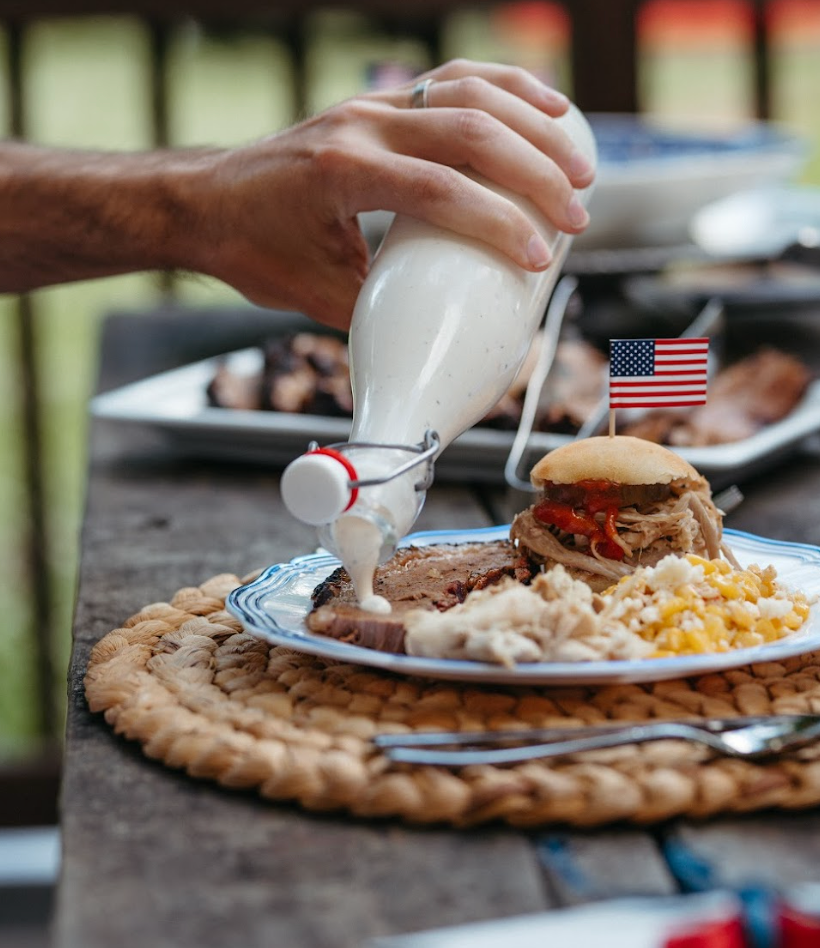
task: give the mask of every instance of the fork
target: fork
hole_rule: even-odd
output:
[[[806,745],[820,737],[820,714],[780,715],[710,719],[698,722],[676,721],[657,721],[646,724],[614,725],[493,732],[430,732],[402,735],[377,735],[372,741],[393,761],[410,763],[461,766],[476,764],[501,764],[568,755],[585,751],[669,739],[681,739],[705,745],[723,755],[751,760],[762,760]],[[509,744],[514,745],[481,749],[482,744]]]

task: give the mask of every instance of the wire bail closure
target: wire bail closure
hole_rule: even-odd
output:
[[[543,339],[537,362],[527,386],[518,427],[505,464],[504,474],[508,487],[525,492],[534,493],[535,489],[529,480],[524,480],[519,473],[520,463],[527,449],[529,439],[533,429],[541,393],[554,361],[563,322],[571,300],[578,287],[578,278],[572,275],[565,275],[557,284],[548,305],[544,326]]]
[[[382,476],[364,479],[350,479],[349,484],[351,491],[382,484],[401,476],[413,468],[428,462],[425,477],[415,485],[415,491],[427,491],[432,485],[434,477],[434,467],[433,460],[440,447],[440,438],[435,430],[429,429],[425,433],[423,441],[415,445],[385,444],[370,442],[339,442],[323,446],[329,450],[344,455],[345,449],[356,448],[378,448],[390,450],[401,450],[415,453],[417,456],[400,465],[391,472]],[[308,453],[320,450],[319,442],[311,441],[308,447]],[[349,470],[354,470],[351,464]]]
[[[524,492],[535,493],[536,489],[529,480],[524,480],[518,471],[533,430],[541,394],[554,362],[562,326],[571,300],[578,287],[578,278],[572,275],[565,275],[558,283],[548,305],[544,326],[544,336],[538,359],[527,386],[519,423],[504,469],[505,480],[509,487]],[[710,298],[686,329],[680,334],[680,338],[710,335],[725,315],[725,308],[719,298]],[[599,434],[609,412],[609,393],[605,390],[599,402],[574,436],[574,441]]]

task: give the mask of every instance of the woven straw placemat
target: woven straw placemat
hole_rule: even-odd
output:
[[[498,819],[523,828],[556,824],[592,826],[621,820],[647,824],[680,815],[702,818],[721,813],[752,811],[770,807],[801,808],[820,803],[820,745],[765,764],[716,757],[708,750],[675,740],[505,767],[477,766],[455,769],[390,763],[369,741],[375,733],[435,729],[493,729],[752,714],[820,712],[820,653],[698,677],[643,685],[561,688],[482,686],[408,678],[316,658],[251,637],[224,608],[225,595],[241,581],[234,575],[219,575],[196,587],[180,589],[170,601],[148,605],[94,647],[84,683],[91,711],[102,712],[116,732],[140,743],[147,756],[227,787],[255,789],[266,799],[295,802],[312,811],[344,810],[361,817],[392,817],[414,822],[468,826]]]

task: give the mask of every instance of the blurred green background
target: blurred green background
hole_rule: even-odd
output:
[[[61,710],[63,705],[83,499],[88,399],[94,388],[97,337],[102,317],[110,310],[150,308],[162,300],[158,277],[140,274],[39,291],[36,346],[42,382],[49,578],[54,606],[54,690]],[[26,39],[27,125],[29,138],[43,144],[137,150],[151,146],[151,122],[147,75],[150,68],[149,39],[138,20],[122,17],[43,21],[31,27]],[[251,32],[210,33],[190,23],[174,31],[170,56],[170,126],[173,145],[234,144],[283,128],[297,118],[291,111],[293,74],[286,48],[270,35]],[[654,0],[641,13],[640,78],[642,110],[681,120],[731,122],[752,116],[750,29],[741,0]],[[8,552],[0,578],[0,602],[4,604],[0,649],[0,759],[10,759],[37,745],[36,681],[27,564],[20,552],[25,534],[23,431],[13,300],[0,297],[0,547]],[[462,10],[447,21],[444,54],[517,62],[537,71],[571,94],[565,16],[549,3],[528,3]],[[384,37],[362,16],[335,11],[316,15],[310,26],[308,68],[309,108],[313,111],[366,88],[378,64],[399,63],[416,70],[427,66],[424,49],[415,41]],[[820,0],[775,0],[772,4],[774,118],[806,136],[813,149],[803,180],[820,185],[820,114],[815,101],[820,82]],[[240,302],[236,294],[214,281],[188,277],[177,284],[178,299],[194,303]],[[7,44],[0,32],[0,70],[8,71]],[[8,109],[0,98],[0,127],[9,128]]]

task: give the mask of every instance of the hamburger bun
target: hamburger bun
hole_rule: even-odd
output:
[[[656,443],[630,436],[598,436],[571,442],[550,452],[534,465],[530,474],[532,485],[541,490],[546,483],[573,484],[582,480],[603,480],[626,485],[669,484],[677,480],[699,485],[706,481],[695,468],[676,453]]]
[[[666,555],[693,553],[710,559],[720,556],[722,548],[722,515],[713,503],[709,483],[691,464],[669,449],[646,440],[627,436],[602,436],[571,442],[549,453],[531,469],[531,482],[538,491],[538,500],[514,518],[509,534],[520,550],[547,569],[561,563],[574,578],[583,579],[597,592],[643,565],[654,565]]]

